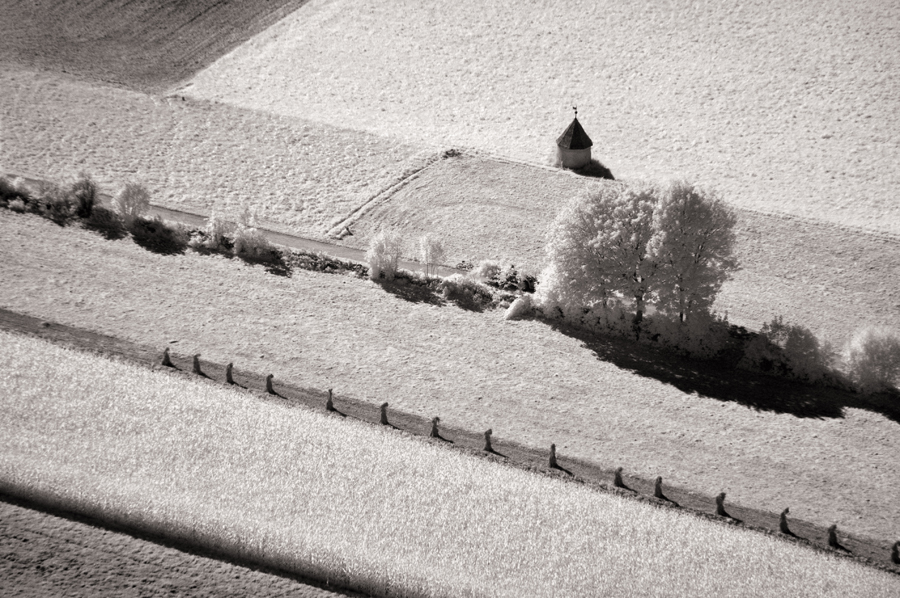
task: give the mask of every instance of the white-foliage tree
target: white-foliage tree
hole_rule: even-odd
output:
[[[542,296],[551,296],[564,307],[602,305],[612,296],[621,296],[634,301],[635,323],[642,321],[646,301],[656,290],[656,264],[648,253],[647,247],[653,235],[653,217],[658,191],[652,185],[618,182],[610,182],[597,185],[583,197],[567,206],[559,215],[548,236],[547,253],[549,266],[542,277]]]
[[[238,216],[238,222],[231,231],[230,235],[233,245],[234,254],[245,258],[256,259],[264,259],[272,256],[274,248],[259,228],[259,217],[257,208],[251,209],[249,205],[244,205]],[[223,228],[228,226],[223,224]]]
[[[426,271],[426,275],[434,275],[437,265],[444,259],[445,253],[442,241],[438,238],[428,235],[424,235],[419,240],[419,256],[421,260],[425,265]]]
[[[634,314],[631,324],[640,325],[647,304],[653,304],[658,311],[675,316],[682,323],[692,314],[708,314],[717,292],[738,264],[733,254],[736,218],[733,211],[713,193],[685,182],[676,182],[665,188],[645,183],[615,181],[601,183],[562,210],[548,235],[547,249],[548,265],[542,274],[536,301],[544,307],[559,307],[564,314],[590,313],[593,320],[600,318],[594,312],[620,299],[630,304]]]
[[[739,266],[734,254],[736,216],[733,210],[711,191],[700,188],[686,181],[673,182],[661,195],[654,211],[653,236],[647,247],[648,259],[657,266],[658,308],[678,316],[683,321],[693,312],[708,313],[716,296],[722,285]]]
[[[857,333],[847,346],[846,356],[850,377],[860,390],[866,394],[894,388],[900,388],[900,333],[882,328],[867,328]]]
[[[122,218],[128,225],[142,215],[149,209],[150,201],[150,196],[148,191],[142,186],[136,183],[129,183],[113,198],[113,208]]]
[[[383,276],[386,280],[392,280],[397,272],[399,261],[403,251],[403,239],[399,233],[383,229],[371,239],[369,248],[365,256],[369,267],[369,278],[376,281]]]

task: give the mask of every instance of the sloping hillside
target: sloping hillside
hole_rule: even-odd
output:
[[[367,131],[410,142],[481,149],[502,156],[543,163],[572,116],[572,105],[594,143],[593,151],[618,177],[659,179],[682,176],[717,186],[732,202],[742,207],[800,215],[879,230],[900,233],[900,205],[896,202],[900,157],[900,88],[897,35],[900,24],[900,4],[888,1],[818,0],[754,0],[737,4],[678,0],[644,3],[585,0],[550,3],[447,0],[425,3],[406,0],[315,0],[201,71],[184,90],[190,95]]]
[[[731,322],[755,329],[779,314],[789,322],[801,324],[840,346],[859,327],[872,324],[900,325],[900,237],[870,232],[814,219],[774,215],[738,209],[737,252],[742,268],[724,287],[715,307],[720,313],[728,312]],[[425,233],[441,235],[446,244],[448,265],[463,260],[497,259],[537,272],[544,260],[544,234],[562,206],[597,182],[568,173],[497,160],[465,156],[436,162],[351,223],[354,236],[344,238],[342,242],[364,249],[372,235],[383,227],[400,232],[407,239],[411,254],[414,240]]]
[[[338,397],[351,396],[376,406],[388,400],[392,408],[422,417],[441,416],[442,425],[473,430],[493,429],[498,438],[537,448],[556,443],[561,455],[610,467],[623,466],[629,473],[649,480],[663,474],[667,483],[711,496],[725,490],[733,502],[776,513],[788,506],[798,519],[825,526],[836,522],[846,532],[876,539],[900,537],[900,513],[890,507],[900,470],[896,456],[900,443],[896,412],[883,413],[855,405],[853,398],[830,390],[784,383],[734,372],[709,371],[664,354],[647,355],[613,339],[588,341],[538,321],[505,322],[499,311],[476,312],[420,301],[363,279],[299,270],[287,279],[221,256],[151,254],[129,240],[108,241],[88,231],[61,227],[39,217],[0,210],[0,278],[15,282],[0,287],[0,307],[39,318],[86,329],[185,355],[202,354],[202,359],[254,372],[272,372],[278,380],[304,388],[334,388]]]
[[[112,0],[12,0],[4,3],[0,29],[0,60],[34,68],[61,71],[143,90],[161,90],[206,66],[223,54],[255,35],[304,4],[305,0],[194,0],[187,2]]]

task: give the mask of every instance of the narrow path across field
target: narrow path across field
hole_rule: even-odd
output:
[[[321,252],[336,258],[362,263],[366,261],[365,255],[366,251],[353,246],[335,244],[278,231],[271,228],[284,228],[270,223],[263,223],[260,227],[261,232],[272,243],[298,250],[312,252]],[[198,213],[172,209],[159,205],[151,204],[147,214],[152,217],[157,215],[162,219],[180,223],[192,228],[204,228],[209,217]],[[412,271],[424,271],[424,265],[419,262],[408,260],[401,260],[399,264],[401,268]],[[14,173],[6,173],[11,178],[20,178],[31,186],[36,188],[43,180]],[[448,266],[437,266],[435,271],[438,275],[445,276],[455,273],[465,272]],[[100,193],[101,205],[111,207],[112,197],[107,194]]]

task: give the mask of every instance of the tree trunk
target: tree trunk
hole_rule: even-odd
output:
[[[632,323],[632,329],[635,334],[637,340],[639,340],[641,329],[641,323],[643,319],[644,304],[643,301],[643,295],[635,295],[635,314]]]

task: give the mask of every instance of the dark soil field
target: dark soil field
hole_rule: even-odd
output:
[[[208,65],[225,53],[303,5],[306,0],[263,0],[250,2],[238,0],[200,0],[188,2],[109,0],[74,1],[40,0],[10,0],[3,3],[3,17],[0,21],[0,62],[42,70],[60,71],[97,81],[116,84],[144,91],[162,91]]]
[[[327,590],[313,584],[269,571],[262,571],[187,551],[183,548],[168,545],[105,527],[102,523],[69,514],[37,510],[35,506],[0,494],[0,596],[29,598],[118,596],[265,597],[332,598],[363,595]]]

